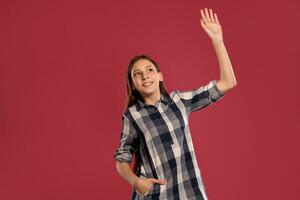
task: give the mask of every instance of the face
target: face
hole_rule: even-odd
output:
[[[131,75],[134,86],[135,89],[144,97],[148,97],[154,95],[159,95],[160,93],[159,85],[159,81],[163,81],[162,73],[161,72],[157,72],[155,65],[150,61],[146,59],[141,59],[134,64],[131,71]]]

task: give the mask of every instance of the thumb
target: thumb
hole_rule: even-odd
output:
[[[167,182],[165,180],[161,180],[152,178],[151,180],[153,183],[157,183],[163,185],[165,185]]]

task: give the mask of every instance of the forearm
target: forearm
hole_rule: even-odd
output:
[[[212,41],[213,46],[215,50],[219,66],[220,70],[220,76],[219,85],[220,89],[224,90],[228,90],[228,89],[233,87],[238,84],[237,83],[229,57],[225,46],[223,41],[219,42],[216,42]]]
[[[128,163],[124,162],[117,162],[116,164],[116,168],[119,174],[132,186],[134,186],[135,182],[139,179],[133,172],[130,167]]]

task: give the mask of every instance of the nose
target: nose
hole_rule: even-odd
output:
[[[142,80],[148,79],[148,75],[146,73],[142,73]]]

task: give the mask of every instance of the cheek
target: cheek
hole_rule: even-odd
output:
[[[155,83],[156,82],[158,85],[160,81],[159,77],[156,77]]]
[[[135,87],[139,87],[141,85],[140,81],[137,80],[133,80],[133,84]]]

